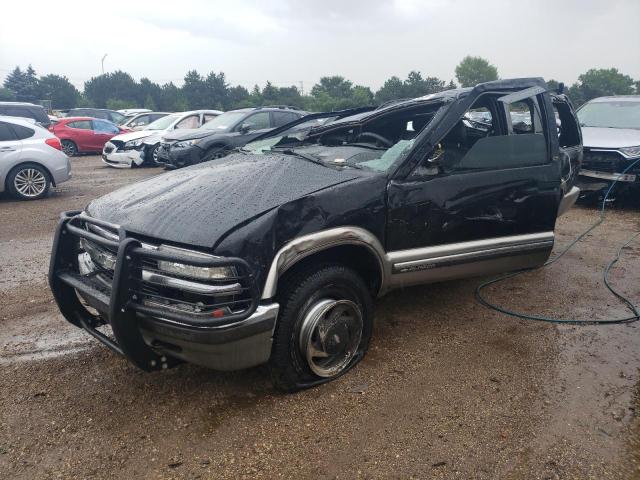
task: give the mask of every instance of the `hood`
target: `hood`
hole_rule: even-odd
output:
[[[207,137],[212,135],[217,132],[207,129],[199,129],[178,129],[165,134],[163,138],[170,141],[178,141],[196,139]]]
[[[207,248],[212,248],[226,232],[247,221],[289,202],[326,188],[358,178],[363,172],[355,170],[339,170],[319,165],[293,156],[233,154],[222,159],[159,175],[112,192],[91,202],[87,208],[89,215],[122,226],[128,231],[161,240]]]
[[[583,143],[584,147],[612,149],[636,146],[640,146],[640,130],[636,129],[603,128],[599,127],[582,127]]]
[[[143,130],[141,131],[133,131],[117,135],[111,138],[115,140],[126,142],[138,139],[147,137],[157,132],[153,130]]]

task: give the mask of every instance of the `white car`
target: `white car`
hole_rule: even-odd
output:
[[[117,112],[127,117],[141,113],[147,113],[152,111],[150,109],[138,108],[132,108],[130,109],[125,109],[117,110]]]
[[[170,114],[170,112],[148,112],[146,113],[139,113],[128,116],[126,121],[125,121],[119,126],[135,131],[144,130],[148,125],[162,117],[166,116]]]
[[[50,132],[31,121],[23,118],[0,116],[0,192],[7,190],[13,197],[23,200],[32,200],[41,198],[47,195],[51,185],[55,186],[71,178],[71,167],[69,159],[62,151],[60,140]]]
[[[165,116],[151,123],[145,129],[115,136],[104,145],[102,157],[104,163],[109,166],[117,168],[131,168],[135,166],[142,166],[143,164],[154,165],[161,137],[167,132],[178,129],[192,129],[197,128],[224,112],[216,110],[197,110],[187,112],[175,113]]]
[[[590,193],[594,196],[600,196],[616,181],[615,195],[627,192],[640,192],[640,131],[640,95],[625,95],[594,98],[583,105],[577,111],[583,134],[583,154],[582,167],[579,173],[580,187],[585,194]]]

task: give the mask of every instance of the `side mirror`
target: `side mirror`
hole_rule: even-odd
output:
[[[246,133],[250,131],[252,126],[252,125],[248,123],[244,123],[240,125],[239,129],[238,129],[240,133]]]

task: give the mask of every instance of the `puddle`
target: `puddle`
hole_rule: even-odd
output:
[[[95,342],[85,332],[69,324],[59,315],[43,314],[32,319],[24,318],[3,322],[0,334],[0,365],[4,365],[39,360],[49,359],[77,353],[95,347]]]

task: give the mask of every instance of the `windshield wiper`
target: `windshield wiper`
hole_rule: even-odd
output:
[[[292,149],[285,149],[279,150],[271,149],[274,151],[288,155],[292,155],[323,166],[327,165],[322,161],[316,157],[302,152],[296,151]]]

